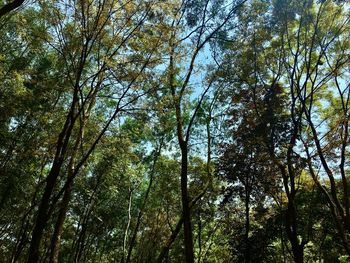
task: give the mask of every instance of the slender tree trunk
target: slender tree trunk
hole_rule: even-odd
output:
[[[188,151],[186,142],[181,142],[180,144],[182,156],[181,157],[181,193],[182,205],[182,209],[184,224],[184,241],[185,249],[186,263],[194,263],[193,239],[192,234],[191,218],[190,211],[188,191],[187,185],[188,177],[187,179],[188,167]]]
[[[50,216],[49,211],[51,197],[52,195],[64,161],[64,157],[66,153],[67,147],[73,128],[75,122],[75,118],[74,114],[77,100],[77,89],[75,89],[73,96],[73,100],[71,106],[70,111],[66,119],[65,124],[58,138],[55,156],[51,169],[47,177],[44,192],[42,196],[37,215],[34,228],[32,233],[32,237],[29,250],[27,263],[37,263],[39,259],[39,252],[41,240],[46,226]]]
[[[95,194],[100,181],[101,175],[98,179],[94,192],[90,200],[88,207],[88,209],[84,212],[83,217],[80,221],[81,221],[80,226],[75,234],[79,236],[78,237],[76,241],[72,246],[71,251],[70,262],[80,262],[81,256],[82,258],[82,253],[85,246],[86,232],[87,234],[88,224],[88,220],[90,217],[92,212],[93,200]],[[81,229],[80,231],[78,230]]]
[[[60,246],[60,242],[63,229],[63,225],[65,220],[68,209],[68,207],[71,197],[71,193],[75,177],[77,173],[75,169],[75,163],[77,154],[79,147],[84,135],[84,130],[86,123],[86,116],[82,121],[78,137],[75,141],[73,151],[70,158],[68,170],[68,174],[65,186],[64,194],[61,202],[61,206],[59,212],[58,217],[56,221],[53,235],[51,240],[50,251],[50,258],[49,263],[57,263],[59,254]],[[88,108],[91,109],[91,106]]]
[[[63,229],[63,224],[65,220],[68,207],[71,196],[71,193],[73,184],[73,180],[69,180],[65,190],[64,195],[61,202],[61,208],[60,208],[58,217],[56,222],[54,231],[53,236],[51,241],[50,258],[49,262],[52,263],[57,263],[59,254],[61,237]]]
[[[102,177],[101,173],[97,178],[96,184],[93,190],[93,192],[90,198],[86,209],[83,214],[83,217],[79,222],[80,227],[78,227],[76,234],[78,236],[77,240],[73,244],[71,250],[70,262],[80,262],[80,258],[82,257],[82,253],[85,246],[86,232],[87,234],[88,225],[88,221],[91,215],[94,203],[94,199],[101,182]],[[80,231],[79,233],[79,229],[81,229]]]
[[[181,216],[174,230],[164,246],[163,247],[160,254],[157,259],[157,263],[162,263],[165,258],[167,255],[171,247],[171,246],[176,239],[177,236],[181,230],[181,228],[183,224],[183,216]],[[209,186],[209,182],[206,187],[204,187],[203,191],[193,199],[190,203],[190,210],[197,202],[197,201],[201,199],[205,193]]]
[[[245,202],[245,262],[248,263],[250,262],[250,245],[249,241],[250,223],[250,214],[249,209],[250,211],[250,204],[249,206],[250,201],[249,190],[247,190],[248,185],[247,187],[246,185]]]
[[[165,245],[162,249],[159,256],[158,255],[157,263],[162,263],[163,261],[166,257],[169,251],[171,246],[175,240],[181,229],[183,222],[183,217],[181,217],[177,224],[175,228]]]
[[[200,206],[199,204],[198,213],[198,254],[197,263],[200,263],[201,259],[202,249],[202,230],[201,213]]]
[[[127,245],[128,234],[131,222],[131,214],[132,196],[133,191],[130,187],[129,189],[129,194],[128,211],[128,220],[126,228],[124,233],[123,246],[123,255],[122,262],[125,262],[125,254],[127,253],[126,249]]]
[[[79,236],[74,254],[74,262],[79,262],[82,256],[83,251],[85,246],[85,241],[87,228],[87,224],[88,224],[87,220],[91,213],[88,213],[83,220],[81,227],[82,227]]]
[[[189,204],[189,200],[187,184],[188,178],[188,144],[187,142],[188,138],[185,139],[184,135],[183,126],[183,121],[181,109],[181,100],[182,98],[181,91],[179,95],[176,94],[175,74],[174,55],[175,51],[175,47],[174,43],[171,43],[170,61],[169,68],[169,81],[170,89],[172,94],[174,107],[176,116],[176,126],[177,131],[178,143],[180,147],[181,153],[181,192],[182,210],[182,214],[184,225],[184,242],[186,263],[194,263],[193,240],[192,235],[191,218]],[[173,34],[172,38],[176,39]],[[188,127],[189,130],[192,127]]]
[[[156,152],[154,158],[150,175],[149,183],[147,188],[146,193],[139,212],[137,218],[136,226],[135,227],[131,238],[130,243],[128,250],[127,257],[125,262],[128,263],[130,262],[131,258],[132,251],[135,245],[137,235],[144,211],[148,198],[150,192],[153,184],[153,180],[154,176],[155,168],[158,158],[160,155],[163,143],[163,138],[161,138],[161,141],[159,147]]]
[[[28,236],[27,232],[29,227],[29,221],[28,219],[23,223],[22,223],[19,237],[17,242],[16,243],[14,250],[11,257],[11,263],[15,263],[18,260],[25,245],[28,240]]]
[[[60,165],[56,164],[52,168],[47,179],[47,182],[38,211],[38,213],[34,229],[32,233],[32,239],[30,245],[27,263],[37,263],[39,259],[39,250],[42,237],[45,228],[49,219],[48,211],[49,207],[50,199],[56,183],[57,177],[58,179],[60,169]]]
[[[311,156],[307,145],[304,143],[305,152],[306,152],[308,159],[309,160],[307,160],[310,173],[315,183],[319,190],[323,193],[326,198],[329,205],[330,210],[336,225],[338,232],[339,235],[342,241],[343,246],[349,256],[350,254],[350,246],[347,233],[349,230],[345,229],[344,227],[343,216],[341,216],[341,212],[338,207],[340,207],[336,204],[336,200],[334,200],[334,195],[331,194],[333,193],[329,193],[327,189],[322,185],[317,177],[316,172],[315,172],[311,162]]]
[[[31,216],[30,215],[35,207],[35,203],[37,195],[40,189],[40,184],[35,187],[35,190],[32,199],[30,208],[28,210],[23,216],[21,222],[22,222],[21,227],[21,229],[18,236],[18,241],[15,246],[11,259],[11,263],[17,262],[17,261],[21,254],[23,250],[23,249],[27,243],[29,238],[28,230],[30,225],[30,220]],[[43,163],[42,169],[44,169],[44,165]]]
[[[281,190],[280,199],[280,210],[281,220],[280,218],[281,223],[279,227],[280,227],[280,236],[282,252],[283,262],[284,263],[286,262],[286,256],[284,239],[283,235],[284,236],[282,215],[283,215],[283,201],[282,203],[283,197],[283,193]]]

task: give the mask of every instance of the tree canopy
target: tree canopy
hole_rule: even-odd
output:
[[[54,263],[63,262],[156,262],[217,263],[296,262],[350,262],[350,133],[350,7],[347,1],[290,0],[93,0],[72,1],[66,0],[0,1],[0,262]]]

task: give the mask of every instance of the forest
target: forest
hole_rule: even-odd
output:
[[[350,4],[343,0],[0,0],[0,262],[51,263],[80,262],[117,263],[343,263],[350,261]]]

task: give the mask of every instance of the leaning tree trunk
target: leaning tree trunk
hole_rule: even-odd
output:
[[[31,239],[29,251],[27,263],[37,263],[39,259],[39,251],[40,245],[44,230],[46,226],[49,219],[49,214],[48,214],[50,199],[54,189],[55,184],[59,174],[60,169],[60,165],[55,165],[52,169],[47,179],[47,183],[45,189],[39,208],[37,217],[34,229],[32,233],[32,239]]]
[[[62,199],[61,203],[61,207],[59,211],[58,217],[56,221],[55,227],[53,235],[51,242],[50,251],[50,263],[57,263],[59,254],[61,237],[63,229],[63,224],[65,220],[68,207],[71,196],[71,193],[73,184],[73,180],[69,180],[67,183],[63,198]]]
[[[68,145],[74,125],[76,120],[75,111],[78,95],[78,88],[79,82],[77,81],[75,86],[72,103],[63,128],[59,135],[57,142],[56,151],[53,163],[50,171],[46,179],[46,183],[45,187],[38,210],[34,228],[32,233],[32,237],[29,250],[27,263],[37,263],[39,259],[39,252],[41,240],[46,226],[50,216],[49,210],[51,198],[64,161]]]
[[[78,170],[75,170],[75,164],[79,147],[81,143],[84,136],[84,130],[86,126],[87,121],[89,117],[89,114],[93,104],[89,103],[88,110],[84,115],[84,119],[82,121],[77,139],[75,141],[73,151],[70,157],[67,179],[64,188],[64,194],[61,203],[61,205],[55,225],[54,233],[51,239],[50,252],[50,263],[57,263],[59,254],[60,246],[60,242],[63,229],[63,225],[65,220],[68,209],[68,207],[71,197],[71,192],[73,187],[74,179],[77,174]]]
[[[0,8],[0,18],[4,16],[14,10],[21,6],[24,2],[24,0],[15,0],[13,1],[8,3],[4,5]]]

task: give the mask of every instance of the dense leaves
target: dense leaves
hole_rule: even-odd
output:
[[[349,119],[350,12],[346,1],[224,0],[165,0],[11,1],[0,2],[0,262],[185,262],[189,263],[220,262],[348,262],[350,258]]]

